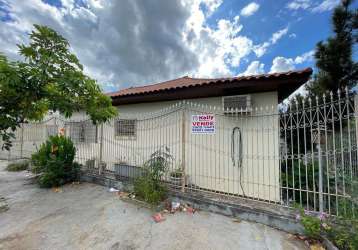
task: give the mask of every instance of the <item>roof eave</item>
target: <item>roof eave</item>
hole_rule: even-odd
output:
[[[279,101],[281,101],[287,97],[302,85],[308,81],[312,73],[312,70],[307,70],[300,73],[288,75],[283,75],[276,77],[256,78],[254,77],[246,79],[226,79],[214,82],[210,82],[196,86],[195,85],[154,91],[150,92],[117,96],[111,96],[113,105],[118,105],[151,102],[176,100],[187,99],[211,97],[262,92],[278,91]]]

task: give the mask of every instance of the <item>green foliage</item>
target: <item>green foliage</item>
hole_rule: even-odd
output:
[[[34,166],[34,171],[41,174],[39,179],[39,183],[41,187],[54,187],[59,186],[77,179],[79,174],[80,166],[78,163],[74,162],[75,152],[76,150],[71,140],[63,136],[52,136],[43,144],[41,146],[37,153],[32,155],[32,161]]]
[[[301,215],[302,217],[301,222],[304,227],[304,231],[305,235],[313,239],[319,239],[321,236],[321,221],[318,217],[314,216],[309,216],[302,212]]]
[[[167,170],[173,158],[168,147],[163,148],[156,151],[151,155],[149,160],[144,164],[144,166],[155,181],[159,181],[163,178],[162,177]]]
[[[358,79],[358,64],[352,60],[352,56],[353,46],[358,42],[358,13],[356,9],[351,9],[350,7],[354,1],[350,0],[344,0],[341,4],[336,7],[332,16],[333,36],[329,37],[326,42],[318,42],[315,53],[316,63],[319,72],[315,75],[314,80],[311,84],[306,87],[311,94],[320,94],[329,91],[334,91],[340,88],[347,86],[349,87],[355,84]]]
[[[317,191],[318,187],[319,174],[318,163],[314,161],[314,164],[310,164],[304,165],[302,161],[294,161],[294,163],[290,162],[289,163],[286,171],[286,166],[287,165],[283,164],[282,169],[281,178],[283,190],[283,198],[287,200],[287,197],[294,202],[300,204],[313,204],[315,198],[318,199],[318,197],[315,197],[313,191]],[[299,189],[304,190],[300,192]],[[322,178],[325,180],[327,178]]]
[[[295,160],[293,163],[289,161],[286,169],[286,162],[281,166],[281,172],[282,198],[288,202],[295,204],[299,204],[307,208],[314,209],[313,204],[319,204],[319,169],[317,160],[306,165],[301,161]],[[358,215],[358,178],[347,174],[343,175],[342,171],[323,167],[322,172],[322,183],[324,203],[324,208],[336,214],[343,215],[347,218],[353,218]],[[339,194],[343,194],[344,189],[346,197],[333,195],[329,196],[325,194],[335,194],[336,192]]]
[[[23,171],[28,169],[29,167],[29,161],[23,160],[25,161],[22,161],[11,163],[6,167],[6,170],[12,172]]]
[[[143,200],[151,204],[157,204],[161,201],[165,199],[167,192],[167,190],[165,186],[159,182],[155,181],[152,175],[148,174],[143,176],[136,179],[134,183],[134,191],[137,196]]]
[[[300,214],[297,218],[299,219],[304,228],[305,235],[309,237],[317,240],[321,240],[324,236],[331,241],[335,245],[340,249],[346,249],[353,250],[358,249],[358,220],[352,218],[348,219],[343,217],[330,217],[326,214],[322,213],[314,213],[306,211],[301,209]]]
[[[161,183],[162,179],[168,168],[170,163],[173,158],[170,153],[169,148],[166,147],[153,153],[148,161],[144,164],[145,174],[135,180],[134,185],[134,191],[138,197],[149,203],[153,204],[157,204],[161,201],[166,197],[167,190],[165,186]]]
[[[345,249],[354,250],[358,249],[358,221],[354,220],[349,220],[340,218],[336,219],[335,224],[330,226],[329,228],[330,229],[325,232],[328,239],[329,239],[340,249]]]
[[[83,73],[83,67],[75,55],[70,52],[68,41],[55,31],[45,26],[34,25],[35,30],[30,33],[30,41],[29,45],[19,44],[19,54],[24,57],[24,62],[9,62],[6,57],[0,54],[0,110],[0,138],[4,141],[3,148],[8,149],[11,147],[11,141],[14,136],[13,132],[18,128],[21,123],[30,120],[41,120],[48,111],[58,111],[65,116],[69,117],[76,111],[84,110],[91,118],[94,124],[102,123],[115,116],[117,112],[115,108],[111,106],[111,99],[102,93],[100,88],[95,81]]]

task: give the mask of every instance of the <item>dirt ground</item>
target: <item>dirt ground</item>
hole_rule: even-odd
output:
[[[153,211],[137,205],[120,200],[116,194],[109,192],[107,188],[93,184],[85,183],[77,185],[67,185],[58,192],[46,189],[41,189],[26,180],[28,174],[26,171],[15,173],[4,171],[6,162],[0,162],[0,197],[4,197],[8,205],[9,209],[0,213],[0,249],[106,249],[261,249],[285,249],[307,249],[304,243],[291,235],[260,224],[251,223],[243,221],[238,222],[231,218],[202,211],[192,214],[178,212],[173,215],[166,215],[166,220],[160,223],[155,223],[152,219]]]

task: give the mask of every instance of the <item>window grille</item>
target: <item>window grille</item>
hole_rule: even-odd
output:
[[[137,121],[135,120],[124,119],[120,119],[115,122],[115,136],[126,137],[135,137],[136,135]]]
[[[77,143],[85,143],[83,142],[92,143],[97,143],[98,141],[98,127],[95,125],[90,121],[85,121],[81,122],[67,122],[66,125],[67,132],[66,133],[71,139],[73,141]]]
[[[225,113],[229,113],[234,111],[243,112],[250,112],[251,110],[251,96],[249,95],[237,95],[235,96],[227,96],[223,97],[223,103],[224,111]]]

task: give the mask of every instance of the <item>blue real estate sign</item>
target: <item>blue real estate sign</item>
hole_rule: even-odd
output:
[[[215,134],[215,115],[211,114],[203,114],[199,115],[192,115],[191,124],[191,130],[192,134]]]

